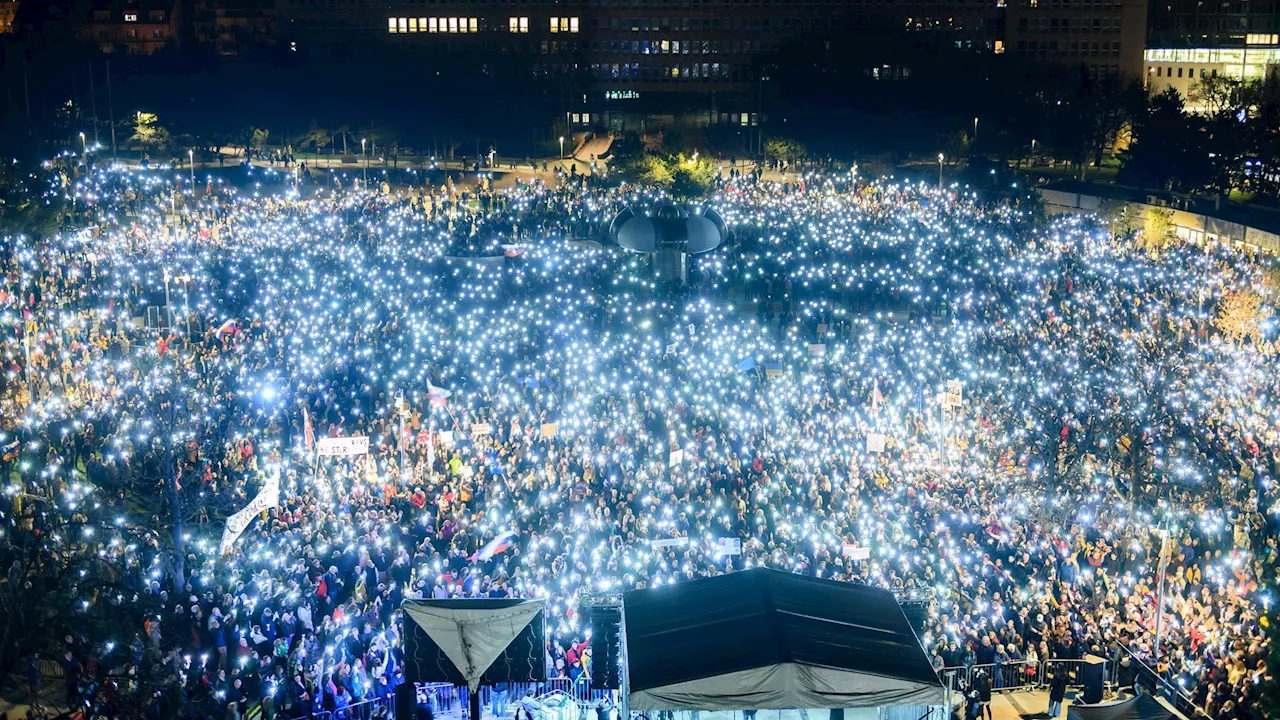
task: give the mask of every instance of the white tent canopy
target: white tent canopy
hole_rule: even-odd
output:
[[[494,605],[477,607],[475,602],[445,604],[426,601],[407,601],[401,606],[405,615],[424,631],[452,663],[467,685],[474,691],[479,685],[482,676],[520,633],[544,610],[544,603],[539,600],[501,602]]]

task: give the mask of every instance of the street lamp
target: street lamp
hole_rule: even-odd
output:
[[[87,148],[86,137],[85,133],[82,131],[78,133],[82,143],[82,150],[87,153]]]
[[[560,160],[563,165],[564,158],[564,136],[559,136],[560,150]]]
[[[974,122],[974,128],[973,139],[971,143],[971,151],[976,150],[976,142],[978,131],[978,127],[979,119],[975,115]]]
[[[190,173],[193,198],[195,194],[194,161],[194,149],[190,147],[188,152],[189,156]]]
[[[943,182],[942,174],[943,170],[943,163],[944,157],[943,153],[939,153],[937,157],[938,161],[938,185],[941,189]]]
[[[364,179],[364,183],[367,190],[367,168],[368,162],[366,150],[366,138],[361,138],[362,148],[362,156],[364,167],[363,173]]]

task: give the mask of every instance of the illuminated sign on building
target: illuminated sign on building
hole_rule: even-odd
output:
[[[627,100],[638,99],[640,96],[639,92],[632,90],[610,90],[605,92],[605,100]]]

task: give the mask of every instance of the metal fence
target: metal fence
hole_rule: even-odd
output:
[[[1079,669],[1085,660],[1059,660],[1055,659],[1033,663],[1025,661],[997,664],[945,667],[939,671],[939,676],[946,677],[948,673],[953,673],[957,684],[955,689],[970,688],[981,671],[991,678],[992,692],[1041,689],[1048,686],[1056,673],[1066,673],[1068,687],[1078,687],[1082,685]],[[1104,674],[1108,686],[1114,685],[1114,663],[1107,662]]]

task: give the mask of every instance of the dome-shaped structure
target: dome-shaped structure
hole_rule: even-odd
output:
[[[610,225],[610,236],[619,246],[637,252],[649,253],[656,252],[663,247],[670,247],[688,254],[700,254],[717,248],[728,234],[722,218],[712,210],[706,210],[699,214],[691,214],[686,210],[674,205],[666,204],[656,208],[651,215],[637,215],[629,208],[620,211]]]
[[[671,204],[658,205],[649,215],[638,215],[628,207],[620,211],[611,223],[609,231],[611,239],[619,246],[634,252],[658,254],[657,265],[659,274],[686,279],[686,255],[705,253],[718,247],[728,235],[727,228],[719,214],[709,208],[693,215],[687,209]]]

